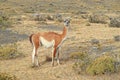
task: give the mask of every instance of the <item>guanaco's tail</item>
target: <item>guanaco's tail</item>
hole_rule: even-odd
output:
[[[33,34],[32,34],[29,36],[29,40],[31,44],[32,42],[32,38]]]

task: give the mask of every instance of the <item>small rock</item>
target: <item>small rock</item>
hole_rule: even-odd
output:
[[[118,36],[114,36],[114,40],[116,41],[120,41],[120,35],[116,35]]]
[[[99,44],[100,43],[98,39],[92,39],[91,42],[91,44]]]

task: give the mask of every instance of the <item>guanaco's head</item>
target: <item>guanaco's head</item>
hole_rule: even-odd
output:
[[[70,23],[70,19],[65,19],[64,21],[64,25],[67,27],[69,27]]]

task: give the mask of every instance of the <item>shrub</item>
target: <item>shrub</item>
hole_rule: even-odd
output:
[[[0,46],[0,59],[13,59],[18,57],[23,56],[23,54],[19,52],[18,53],[17,46],[16,44],[10,44],[12,45],[8,45]]]
[[[3,13],[1,13],[0,16],[0,26],[5,27],[7,27],[11,26],[11,23],[9,19],[9,15],[7,15]]]
[[[18,80],[16,77],[16,76],[5,73],[0,73],[0,80]]]
[[[87,57],[87,53],[83,52],[74,52],[70,54],[70,58],[76,59],[80,59],[83,60]]]
[[[114,36],[114,40],[116,41],[120,41],[120,35],[116,35],[118,36]]]
[[[83,62],[78,62],[80,63],[76,62],[73,66],[73,70],[79,74],[84,73],[83,71],[85,67],[85,63]]]
[[[89,62],[90,62],[92,61],[88,58],[87,58],[83,60],[79,60],[78,58],[78,61],[73,64],[73,67],[72,67],[75,72],[79,74],[85,74],[87,72],[85,72],[87,65],[88,67]]]
[[[54,20],[54,17],[50,15],[47,15],[47,19],[50,20]]]
[[[34,7],[26,7],[22,10],[26,13],[34,13],[35,11]]]
[[[112,27],[116,27],[120,28],[120,17],[116,17],[118,18],[112,18],[111,17],[109,26]]]
[[[96,75],[100,74],[111,73],[115,72],[115,64],[114,66],[115,61],[112,57],[105,55],[104,55],[100,57],[95,59],[92,63],[91,61],[91,65],[90,63],[86,69],[86,72],[91,75]]]
[[[91,61],[90,58],[89,58],[87,53],[85,52],[73,52],[75,53],[71,53],[70,56],[71,58],[76,59],[77,59],[77,63],[76,61],[75,64],[73,66],[73,70],[79,74],[84,74],[85,72],[85,70],[90,61]]]
[[[90,23],[86,23],[86,26],[91,26],[91,24]]]
[[[101,42],[97,39],[93,39],[89,42],[91,42],[91,44],[99,44]]]
[[[37,13],[33,15],[35,21],[46,21],[46,16],[41,14],[37,14]]]
[[[88,14],[88,12],[84,10],[80,10],[74,13],[77,15],[82,14]]]
[[[117,64],[120,62],[116,60],[114,56],[114,54],[108,53],[102,54],[102,55],[95,58],[91,57],[91,55],[85,54],[85,56],[83,57],[81,56],[82,57],[78,57],[79,56],[76,52],[74,55],[73,53],[72,56],[74,59],[73,55],[75,56],[76,61],[73,65],[73,69],[76,73],[81,74],[97,75],[106,74],[110,74],[116,72],[118,72],[120,68],[120,64]],[[82,55],[84,54],[83,52]],[[77,58],[76,57],[77,55]]]
[[[107,23],[106,19],[107,21],[107,17],[104,15],[96,14],[92,14],[94,15],[90,15],[89,18],[89,22],[94,23],[103,23],[103,24]]]
[[[54,17],[55,20],[59,22],[62,22],[63,20],[62,15],[60,14],[56,14]]]

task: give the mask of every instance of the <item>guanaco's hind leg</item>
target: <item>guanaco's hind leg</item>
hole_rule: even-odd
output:
[[[35,47],[34,46],[32,56],[32,60],[33,66],[39,66],[39,62],[38,57],[37,48]]]
[[[38,55],[37,50],[39,47],[39,39],[35,36],[33,36],[33,48],[32,57],[32,61],[33,65],[38,66],[39,66]]]
[[[35,65],[35,47],[33,48],[32,57],[32,64]]]

